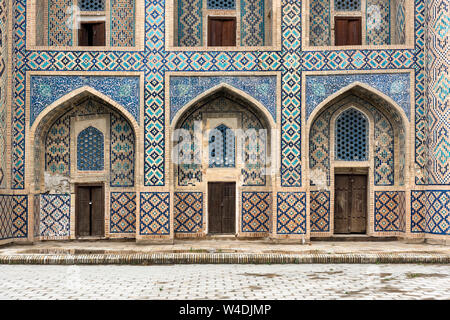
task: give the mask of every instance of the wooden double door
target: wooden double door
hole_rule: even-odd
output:
[[[334,215],[334,234],[366,233],[367,200],[367,175],[340,174],[335,176],[335,198],[334,202],[335,206]]]
[[[104,210],[104,191],[102,185],[78,185],[76,188],[76,237],[84,237],[89,236],[100,237],[104,236],[105,223]]]
[[[210,182],[208,185],[208,229],[210,234],[235,234],[236,195],[236,186],[234,182]]]

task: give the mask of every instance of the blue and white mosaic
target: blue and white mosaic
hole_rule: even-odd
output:
[[[131,113],[139,124],[140,96],[140,81],[139,77],[127,76],[31,76],[30,79],[30,127],[44,109],[49,105],[62,97],[68,93],[81,87],[88,86],[106,95],[118,103]]]
[[[223,83],[234,87],[248,94],[263,104],[272,116],[275,122],[276,120],[276,76],[216,76],[201,76],[197,77],[181,76],[170,76],[170,115],[171,121],[180,109],[199,95],[208,90]]]
[[[359,82],[364,83],[378,90],[393,99],[405,112],[409,120],[411,114],[410,107],[410,77],[409,73],[383,73],[379,74],[365,74],[343,75],[314,75],[306,76],[306,118],[308,119],[311,114],[320,103],[331,95],[343,88],[355,82]]]

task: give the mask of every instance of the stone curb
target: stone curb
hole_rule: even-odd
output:
[[[142,253],[140,254],[92,254],[70,255],[46,255],[42,254],[22,255],[0,255],[0,264],[22,264],[45,265],[118,265],[122,264],[131,265],[157,265],[180,264],[338,264],[342,263],[349,264],[409,264],[413,263],[428,264],[450,264],[450,255],[434,254],[391,254],[387,253],[377,254],[271,254],[241,253]]]

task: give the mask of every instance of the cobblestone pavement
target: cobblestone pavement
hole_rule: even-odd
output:
[[[450,265],[366,265],[322,264],[320,265],[182,265],[160,266],[106,266],[0,265],[0,299],[228,299],[450,299]]]

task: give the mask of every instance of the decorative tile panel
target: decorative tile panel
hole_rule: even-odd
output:
[[[240,0],[241,2],[240,8],[241,12],[241,46],[264,46],[265,42],[265,0]]]
[[[330,191],[310,191],[310,222],[311,232],[326,232],[330,231]]]
[[[400,44],[404,44],[405,43],[406,33],[406,15],[405,0],[397,0],[393,3],[395,3],[395,13],[396,11],[395,20],[395,25],[394,34],[396,41],[396,43]]]
[[[12,233],[15,238],[27,238],[28,234],[28,195],[12,195],[12,213],[11,217],[12,221]]]
[[[450,235],[450,191],[428,191],[427,194],[425,226],[426,233],[433,234]]]
[[[112,192],[110,199],[110,233],[125,233],[134,234],[136,227],[136,192]]]
[[[450,126],[449,122],[450,114],[450,83],[449,79],[450,67],[449,38],[449,27],[450,23],[449,4],[447,0],[430,0],[425,2],[427,15],[426,16],[426,62],[425,66],[426,76],[426,103],[428,107],[427,122],[428,120],[428,139],[426,143],[429,145],[428,160],[428,169],[429,173],[428,182],[430,184],[450,185]]]
[[[310,31],[309,29],[310,45],[313,46],[327,46],[331,44],[331,38],[330,31],[331,33],[330,18],[330,0],[310,0],[309,6],[310,10]]]
[[[334,0],[334,5],[335,11],[360,11],[361,9],[361,0]]]
[[[232,10],[236,8],[235,0],[207,0],[207,9],[217,9],[228,10]]]
[[[110,126],[111,152],[110,165],[110,185],[113,187],[130,187],[134,185],[134,175],[135,153],[135,139],[132,127],[125,118],[111,112],[110,121],[111,121]]]
[[[399,231],[399,214],[398,210],[399,204],[399,195],[397,191],[376,191],[374,201],[375,210],[374,217],[374,232],[380,232]]]
[[[202,45],[202,0],[178,0],[178,45],[188,47],[196,47]]]
[[[0,195],[0,240],[8,239],[13,238],[13,228],[11,216],[12,212],[12,197],[9,195]]]
[[[30,113],[31,111],[30,127],[39,114],[49,105],[74,90],[84,86],[88,86],[104,94],[124,107],[135,119],[139,124],[140,96],[140,77],[126,76],[36,76],[30,76]]]
[[[367,0],[366,7],[366,29],[367,45],[389,45],[391,41],[390,40],[391,28],[390,17],[390,0]]]
[[[69,7],[73,5],[73,0],[48,0],[48,46],[72,46],[72,30],[69,26],[71,16],[67,9]]]
[[[9,6],[9,2],[5,0],[0,0],[0,188],[6,188],[6,181],[5,177],[7,165],[6,163],[7,159],[7,113],[8,115],[7,106],[7,94],[9,85],[7,67],[9,65],[8,60],[9,36],[8,32],[9,32],[8,14],[10,11]]]
[[[411,191],[411,233],[425,233],[425,227],[426,203],[427,199],[425,191]]]
[[[274,121],[276,121],[276,76],[214,76],[202,76],[198,77],[192,76],[170,76],[170,116],[172,120],[178,111],[190,101],[206,91],[223,83],[234,87],[248,94],[263,104],[272,116]]]
[[[199,192],[174,192],[174,227],[175,233],[197,233],[202,231],[203,227],[203,193]]]
[[[80,8],[81,11],[104,11],[105,9],[105,5],[104,1],[106,0],[79,0],[78,4]]]
[[[378,110],[374,109],[373,113],[375,125],[375,135],[374,139],[375,143],[374,154],[374,181],[375,185],[394,185],[394,132],[391,124],[385,116],[381,114]],[[400,148],[404,148],[405,141],[399,140]],[[403,168],[399,168],[399,172],[403,172]]]
[[[269,232],[272,212],[272,192],[242,192],[242,196],[241,229],[242,232]]]
[[[140,194],[140,226],[139,235],[170,235],[170,193],[166,192],[144,192]]]
[[[236,139],[233,130],[222,124],[210,131],[209,140],[209,167],[211,168],[222,167],[235,167],[235,158],[236,150],[235,141]]]
[[[306,234],[306,193],[302,192],[278,192],[277,197],[277,234]]]
[[[38,236],[47,237],[66,237],[70,236],[70,194],[40,194],[40,204],[39,229]]]
[[[45,170],[51,172],[52,174],[69,175],[70,171],[70,117],[65,115],[55,121],[55,122],[48,131],[45,141]]]
[[[355,82],[362,82],[376,89],[390,97],[404,110],[408,118],[410,118],[410,77],[409,73],[382,73],[378,74],[332,75],[308,75],[306,78],[306,114],[308,119],[315,108],[325,99],[339,90]]]
[[[135,0],[111,0],[110,5],[110,15],[111,33],[110,31],[111,38],[110,45],[117,47],[129,47],[134,46],[135,42]]]

